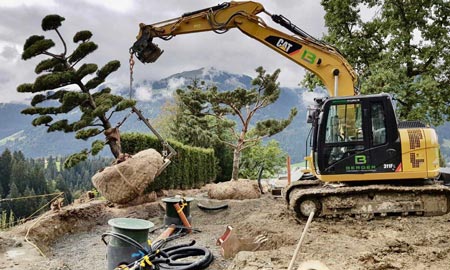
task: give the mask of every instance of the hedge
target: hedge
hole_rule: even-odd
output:
[[[188,146],[176,141],[168,140],[168,143],[177,151],[177,155],[170,160],[172,161],[169,165],[149,186],[147,190],[178,189],[198,188],[215,180],[217,175],[217,160],[214,154],[214,149],[208,149]],[[124,153],[134,154],[145,149],[152,148],[161,153],[162,146],[159,140],[154,136],[138,133],[125,133],[121,135],[121,146]]]

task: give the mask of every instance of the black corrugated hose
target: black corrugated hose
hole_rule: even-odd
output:
[[[102,239],[105,244],[107,244],[104,238],[108,236],[114,237],[123,241],[129,244],[145,254],[143,257],[127,265],[118,266],[116,270],[122,270],[126,269],[131,270],[157,270],[161,269],[176,270],[188,270],[205,269],[211,264],[214,259],[214,257],[211,252],[207,248],[195,246],[195,240],[193,240],[189,243],[162,248],[166,243],[184,235],[180,232],[162,241],[153,244],[148,250],[135,240],[125,235],[115,232],[107,232],[102,235]],[[200,258],[194,261],[178,261],[182,259],[195,256]]]

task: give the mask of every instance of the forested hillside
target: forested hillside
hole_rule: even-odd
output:
[[[98,170],[111,163],[111,159],[105,158],[96,158],[81,163],[70,169],[64,169],[60,168],[65,158],[51,156],[47,158],[32,159],[25,157],[23,153],[19,151],[12,152],[6,148],[0,156],[0,211],[1,217],[0,227],[4,228],[20,220],[49,209],[48,202],[53,199],[56,195],[46,195],[60,192],[64,192],[64,204],[70,203],[82,192],[92,189],[91,176]]]

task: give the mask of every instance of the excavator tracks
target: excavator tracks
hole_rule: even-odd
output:
[[[286,188],[283,194],[290,208],[294,210],[298,218],[307,218],[310,212],[314,211],[318,217],[344,217],[346,216],[370,218],[376,216],[399,215],[405,216],[409,215],[432,216],[444,215],[450,211],[450,187],[437,183],[433,183],[425,185],[405,186],[400,186],[381,184],[358,186],[345,186],[325,184],[316,180],[314,181],[300,181]]]

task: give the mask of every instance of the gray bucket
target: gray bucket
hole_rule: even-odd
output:
[[[148,241],[148,237],[149,229],[155,225],[151,222],[146,220],[131,218],[115,218],[109,220],[108,223],[112,228],[112,232],[126,235],[142,245],[145,249],[149,250]],[[111,235],[107,247],[107,270],[113,270],[118,266],[122,264],[129,264],[139,259],[144,255],[137,248],[126,242]]]

